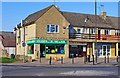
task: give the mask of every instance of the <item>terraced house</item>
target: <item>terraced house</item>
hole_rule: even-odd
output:
[[[24,19],[21,23],[17,25],[17,28],[15,28],[16,34],[16,54],[19,55],[31,56],[33,60],[34,59],[38,59],[40,57],[47,58],[51,57],[50,56],[59,58],[62,56],[65,58],[70,58],[73,53],[74,57],[81,57],[85,55],[91,55],[89,56],[96,55],[99,57],[101,57],[109,55],[110,57],[114,57],[120,55],[120,27],[118,24],[118,17],[115,17],[107,16],[107,13],[103,11],[98,15],[97,16],[89,14],[85,14],[70,12],[66,12],[60,11],[59,7],[55,6],[56,5],[53,5],[41,10],[29,15],[28,17]],[[26,43],[26,47],[25,45]]]

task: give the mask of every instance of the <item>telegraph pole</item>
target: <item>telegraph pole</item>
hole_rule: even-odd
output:
[[[95,0],[95,31],[96,29],[95,34],[96,32],[95,39],[95,57],[96,55],[95,59],[96,63],[97,63],[97,1]]]

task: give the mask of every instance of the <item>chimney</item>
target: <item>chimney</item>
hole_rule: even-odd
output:
[[[55,6],[59,11],[60,9],[56,4]]]
[[[107,14],[105,11],[103,11],[99,14],[101,15],[99,16],[106,17],[106,13]]]
[[[107,12],[104,11],[104,5],[101,5],[102,9],[101,13],[100,14],[100,15],[105,21],[107,13]]]

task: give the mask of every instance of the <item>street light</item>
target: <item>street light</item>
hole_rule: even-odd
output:
[[[96,28],[97,22],[97,1],[95,0],[95,34],[96,32],[95,39],[95,57],[96,55],[95,60],[97,64],[97,26]]]

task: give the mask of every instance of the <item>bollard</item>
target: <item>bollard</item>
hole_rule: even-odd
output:
[[[87,60],[87,56],[84,56],[84,64],[86,64]]]
[[[116,60],[118,63],[119,60],[118,59],[118,55]]]
[[[94,55],[92,55],[93,59],[93,66],[94,64]]]
[[[41,62],[41,56],[40,58],[40,64]]]
[[[74,57],[72,57],[72,64],[74,64]]]
[[[106,64],[106,57],[105,55],[104,61]]]
[[[63,57],[61,57],[61,64],[63,64]]]
[[[50,56],[49,64],[51,65],[52,61],[52,57]]]
[[[107,58],[107,63],[109,63],[109,54]]]

